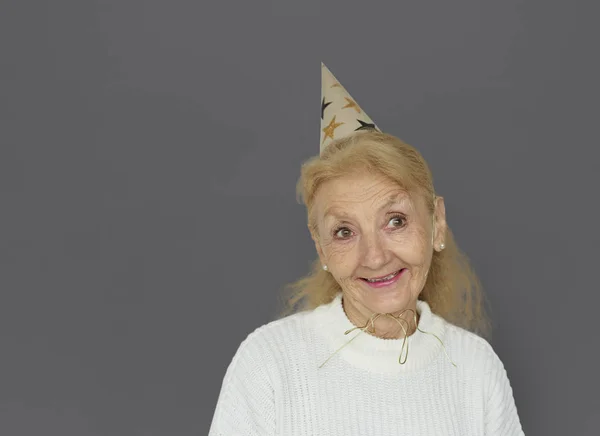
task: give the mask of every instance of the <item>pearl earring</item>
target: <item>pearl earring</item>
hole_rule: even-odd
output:
[[[441,249],[439,250],[443,250],[445,248],[445,244],[443,243],[441,243],[439,248]]]
[[[328,269],[327,265],[324,265],[322,266],[323,270],[327,271]]]

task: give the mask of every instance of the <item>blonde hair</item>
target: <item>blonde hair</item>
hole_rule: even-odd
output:
[[[430,169],[420,153],[413,147],[391,135],[375,131],[361,131],[331,142],[320,156],[315,156],[303,164],[297,186],[298,197],[307,208],[308,226],[312,233],[316,234],[314,211],[314,200],[319,187],[327,181],[362,170],[380,174],[395,182],[411,195],[422,195],[429,211],[433,215],[435,193]],[[430,305],[432,311],[452,323],[484,337],[490,337],[491,325],[485,309],[485,297],[479,280],[472,268],[467,257],[458,247],[449,228],[444,239],[445,249],[439,252],[434,251],[426,283],[419,297]],[[321,268],[321,263],[317,257],[309,274],[288,286],[284,298],[285,307],[280,317],[298,310],[308,310],[330,302],[341,289],[332,275]]]

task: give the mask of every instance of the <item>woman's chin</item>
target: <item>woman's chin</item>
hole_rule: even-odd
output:
[[[410,293],[405,289],[401,289],[391,290],[391,289],[384,292],[370,290],[362,293],[363,304],[373,312],[382,313],[394,313],[409,307],[411,298],[410,297]]]

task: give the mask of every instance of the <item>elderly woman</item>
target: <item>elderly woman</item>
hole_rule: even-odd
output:
[[[507,374],[499,357],[483,337],[488,325],[483,309],[483,297],[476,278],[454,241],[446,222],[444,199],[435,194],[431,173],[419,152],[395,137],[381,132],[327,69],[322,66],[323,82],[321,154],[303,165],[298,187],[307,208],[309,229],[319,258],[312,274],[297,282],[291,304],[305,302],[303,309],[260,327],[244,340],[226,371],[209,435],[362,436],[372,435],[517,436],[523,434]]]

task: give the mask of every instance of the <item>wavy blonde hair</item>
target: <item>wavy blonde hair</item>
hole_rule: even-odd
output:
[[[319,188],[327,181],[363,170],[380,174],[395,182],[411,195],[422,195],[429,210],[433,215],[435,193],[430,169],[420,153],[413,147],[391,135],[375,131],[361,131],[331,142],[320,156],[315,156],[303,164],[297,186],[298,199],[307,207],[308,226],[312,234],[316,234],[316,221],[314,215],[314,199]],[[467,256],[458,248],[451,230],[447,228],[444,251],[434,251],[426,283],[419,297],[430,305],[432,311],[452,323],[487,338],[491,336],[491,325],[486,310],[486,301],[479,279],[471,267]],[[318,258],[314,261],[311,273],[288,286],[284,298],[284,308],[280,317],[299,310],[309,310],[332,301],[341,288],[332,275],[321,268],[321,264]]]

